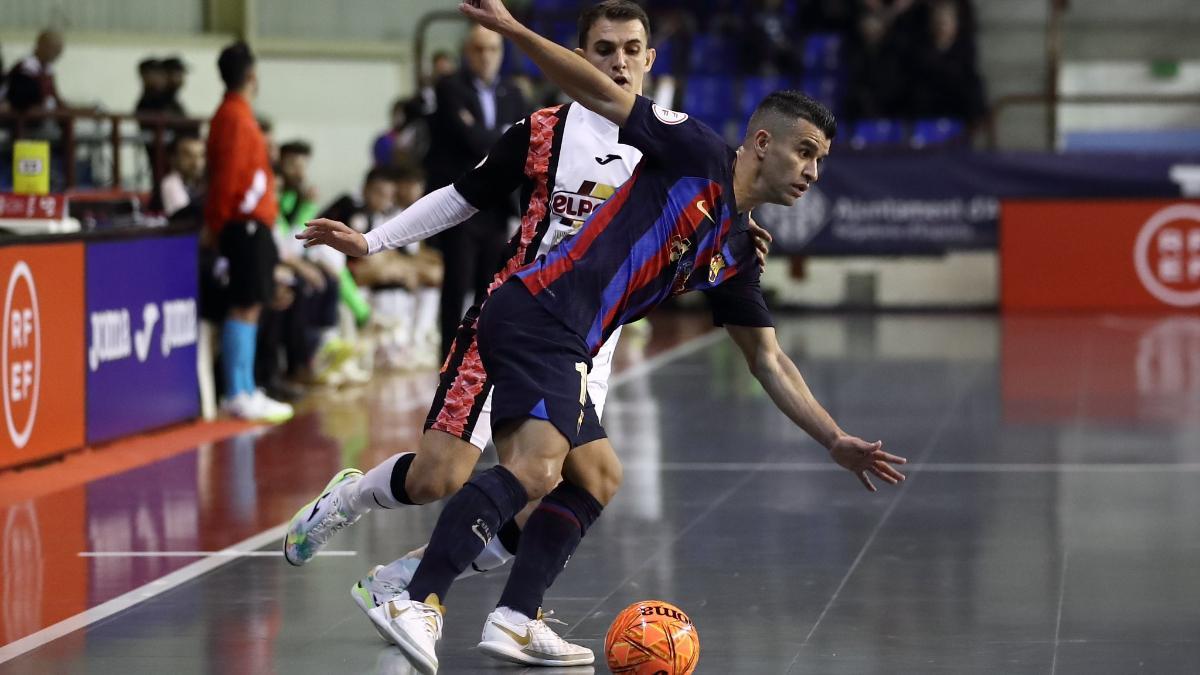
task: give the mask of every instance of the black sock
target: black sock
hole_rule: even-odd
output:
[[[533,618],[541,606],[545,593],[565,566],[570,556],[574,553],[590,525],[598,518],[603,507],[594,497],[585,490],[564,480],[561,484],[545,497],[529,519],[521,535],[521,546],[498,605],[513,609]]]
[[[406,505],[415,505],[408,495],[406,489],[406,479],[408,472],[415,457],[415,453],[408,453],[399,458],[393,468],[390,479],[390,489],[394,498],[399,502]]]
[[[409,598],[422,602],[432,592],[443,602],[453,581],[479,554],[504,523],[512,518],[528,501],[526,490],[512,473],[502,466],[495,466],[472,479],[448,501],[438,521],[420,565],[408,587]]]
[[[501,544],[508,553],[515,556],[517,552],[521,535],[521,530],[513,519],[510,519],[501,527],[498,536]]]

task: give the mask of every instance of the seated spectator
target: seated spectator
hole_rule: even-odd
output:
[[[206,194],[205,172],[206,164],[206,146],[200,138],[181,136],[172,141],[169,154],[171,171],[160,181],[151,203],[150,211],[160,211],[173,222],[192,222],[199,224],[203,221],[204,201]]]
[[[389,129],[378,136],[373,144],[372,152],[375,167],[390,168],[420,160],[424,157],[429,145],[429,128],[423,112],[424,100],[419,97],[397,99],[393,104],[391,111],[391,125]]]
[[[912,118],[950,117],[974,123],[987,113],[982,79],[977,69],[977,61],[973,34],[974,26],[969,4],[952,0],[931,0],[926,11],[926,30],[924,38],[913,54],[909,112]]]
[[[750,10],[742,25],[740,43],[742,47],[742,70],[748,73],[767,75],[779,73],[791,75],[799,71],[802,64],[802,59],[786,17],[783,12],[783,0],[756,0],[750,4]]]
[[[319,382],[337,384],[366,381],[367,375],[356,370],[349,357],[353,352],[338,336],[338,310],[346,281],[358,304],[367,307],[347,269],[345,256],[327,247],[307,249],[293,235],[317,214],[316,193],[306,177],[313,149],[305,141],[291,141],[280,146],[278,176],[280,181],[279,214],[274,232],[282,268],[280,276],[291,289],[294,300],[291,305],[281,311],[266,312],[260,324],[259,353],[265,356],[256,363],[256,377],[267,384],[268,392],[288,398],[295,398],[302,393],[304,384]]]
[[[378,345],[376,361],[390,368],[405,368],[436,364],[438,359],[437,316],[440,296],[441,268],[438,255],[417,245],[410,250],[393,251],[351,261],[351,269],[358,284],[371,289],[372,323]],[[403,168],[393,173],[374,168],[366,176],[361,199],[343,196],[327,209],[323,217],[343,223],[364,234],[381,225],[397,213],[398,195],[404,208],[420,197],[425,187],[423,175],[416,168]]]
[[[844,103],[845,116],[849,119],[889,118],[904,116],[905,93],[910,87],[904,61],[906,54],[900,39],[889,27],[888,17],[880,12],[863,12],[858,20],[858,28],[850,42],[848,58],[848,82]]]

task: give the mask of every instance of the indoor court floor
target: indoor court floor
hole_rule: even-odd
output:
[[[606,426],[625,465],[626,483],[545,599],[567,637],[595,649],[603,673],[603,637],[615,613],[636,600],[658,598],[680,605],[696,623],[701,641],[699,674],[955,673],[1200,673],[1200,319],[1193,316],[999,316],[992,314],[799,314],[780,317],[780,338],[818,396],[845,429],[909,458],[907,482],[869,494],[774,408],[722,331],[705,333],[705,320],[662,315],[645,354],[629,343],[606,413]],[[386,646],[348,596],[351,585],[369,569],[426,542],[437,507],[373,513],[330,543],[329,551],[302,569],[289,567],[279,553],[283,523],[343,465],[371,466],[393,452],[413,445],[435,382],[433,373],[381,378],[363,391],[321,396],[284,427],[257,430],[15,503],[0,489],[0,523],[3,527],[0,673],[401,674],[409,671],[397,648]],[[525,670],[489,660],[472,649],[506,576],[502,571],[455,584],[440,650],[443,673],[594,672],[591,668]],[[38,482],[55,470],[49,467],[0,478]]]

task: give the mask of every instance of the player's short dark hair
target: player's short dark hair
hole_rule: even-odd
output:
[[[162,60],[162,65],[165,70],[169,72],[186,72],[188,68],[186,63],[178,56],[171,56]]]
[[[639,5],[631,0],[604,0],[584,10],[578,21],[578,46],[583,49],[587,48],[588,36],[592,27],[603,18],[612,21],[627,21],[638,20],[643,24],[648,41],[651,33],[650,20],[645,10]]]
[[[246,83],[250,69],[255,65],[255,58],[248,44],[243,41],[238,41],[224,48],[218,57],[218,68],[222,80],[229,91],[235,91],[241,89]]]
[[[811,123],[823,132],[828,140],[832,141],[836,134],[837,124],[833,113],[823,104],[800,91],[792,90],[778,90],[767,96],[758,106],[749,121],[748,133],[752,134],[763,126],[769,116],[775,115],[788,119],[802,119]]]
[[[378,166],[369,170],[365,176],[363,182],[364,187],[374,182],[381,181],[394,182],[395,178],[392,170],[386,167]]]
[[[312,149],[310,144],[302,140],[293,140],[281,145],[279,149],[280,157],[291,155],[300,155],[308,157],[312,156]]]
[[[178,151],[184,142],[193,141],[201,142],[203,141],[198,132],[190,131],[178,133],[168,144],[167,148],[168,156],[174,156]]]
[[[139,74],[143,75],[155,71],[164,71],[164,67],[163,62],[156,58],[150,57],[139,62],[138,67]]]
[[[426,175],[422,168],[417,164],[412,162],[403,162],[391,167],[390,172],[392,178],[396,183],[425,181]]]

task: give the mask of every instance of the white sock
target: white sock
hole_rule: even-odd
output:
[[[529,617],[522,613],[509,607],[499,606],[496,611],[504,621],[514,625],[520,625],[531,621],[533,617]]]
[[[493,570],[503,565],[514,557],[502,544],[499,537],[493,537],[473,562],[459,578]]]
[[[400,453],[392,456],[367,472],[364,476],[349,487],[350,492],[347,496],[347,505],[353,513],[364,514],[377,507],[388,509],[398,508],[405,505],[393,496],[391,488],[391,480],[394,469],[398,461],[402,458],[415,453]]]

